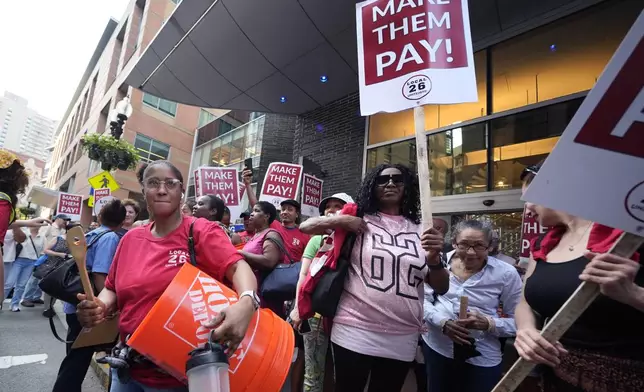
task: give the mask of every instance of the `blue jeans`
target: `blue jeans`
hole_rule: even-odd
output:
[[[487,367],[475,366],[468,363],[457,363],[451,358],[446,357],[433,350],[424,342],[422,344],[428,378],[428,391],[451,391],[474,392],[490,392],[495,386],[501,378],[502,371],[501,364],[493,367]]]
[[[36,300],[41,299],[42,295],[42,291],[40,289],[38,285],[40,280],[36,278],[32,275],[29,279],[26,286],[23,298],[26,300],[32,301]]]
[[[111,371],[112,380],[111,385],[110,392],[188,392],[188,387],[170,388],[165,388],[159,389],[146,386],[134,380],[131,380],[127,383],[121,383],[115,370]]]
[[[32,260],[24,258],[16,258],[10,270],[9,276],[5,282],[5,286],[4,297],[8,295],[12,288],[14,288],[14,293],[11,302],[11,307],[18,306],[24,292],[27,283],[30,277],[34,267],[35,260]]]

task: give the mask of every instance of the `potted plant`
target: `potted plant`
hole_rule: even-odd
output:
[[[82,148],[87,152],[90,159],[100,162],[103,170],[111,171],[115,168],[122,170],[134,169],[139,161],[138,153],[136,149],[133,145],[122,139],[116,139],[110,135],[91,134],[83,136],[82,143]]]
[[[18,209],[21,215],[25,217],[30,217],[35,215],[36,213],[36,209],[29,207],[25,206],[23,207],[19,207]]]

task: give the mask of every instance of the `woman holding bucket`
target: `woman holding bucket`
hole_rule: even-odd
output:
[[[443,236],[433,227],[423,233],[420,224],[420,200],[417,176],[408,168],[401,165],[379,165],[367,174],[358,192],[358,217],[342,215],[320,220],[312,233],[321,234],[338,227],[357,233],[344,290],[339,302],[331,333],[337,392],[364,391],[369,378],[369,391],[400,391],[416,354],[419,336],[423,322],[423,281],[427,282],[438,294],[444,294],[449,288],[449,277],[438,256],[443,246]]]
[[[116,312],[120,312],[119,331],[122,339],[133,333],[189,257],[188,235],[192,223],[198,267],[218,281],[226,279],[232,283],[239,295],[239,301],[224,310],[205,326],[214,329],[213,339],[226,343],[232,353],[243,339],[250,321],[259,304],[256,293],[256,280],[251,269],[228,240],[226,235],[216,223],[182,216],[181,201],[184,190],[182,173],[168,161],[156,161],[149,164],[143,175],[143,192],[154,220],[151,224],[131,230],[121,240],[103,290],[94,301],[88,301],[84,295],[79,295],[78,316],[82,325],[86,327],[95,326]],[[184,392],[188,389],[178,380],[161,371],[149,361],[131,364],[131,380],[120,380],[114,370],[111,392],[146,392],[163,391]]]

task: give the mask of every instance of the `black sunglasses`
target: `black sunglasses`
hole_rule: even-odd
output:
[[[377,177],[376,176],[375,182],[377,186],[386,186],[391,181],[394,185],[399,186],[404,184],[404,178],[402,174],[393,174],[391,175],[381,175]]]

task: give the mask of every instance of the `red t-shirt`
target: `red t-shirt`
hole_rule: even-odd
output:
[[[106,281],[105,286],[116,293],[118,310],[120,311],[119,330],[122,338],[133,333],[185,263],[189,261],[188,235],[190,225],[194,218],[185,216],[181,225],[166,237],[158,238],[151,234],[152,225],[132,229],[121,239]],[[197,264],[200,269],[219,281],[224,281],[226,272],[230,266],[243,259],[232,244],[226,234],[217,223],[202,219],[195,219],[193,231]],[[172,388],[184,385],[169,375],[161,374],[154,369],[133,367],[131,376],[137,381],[154,388]]]
[[[0,200],[0,244],[4,244],[4,238],[8,229],[11,220],[12,204],[5,200]]]
[[[301,232],[299,228],[296,227],[292,228],[288,228],[284,226],[276,220],[271,223],[270,227],[278,232],[281,236],[284,242],[284,244],[292,259],[296,261],[300,261],[310,238],[310,236]]]

